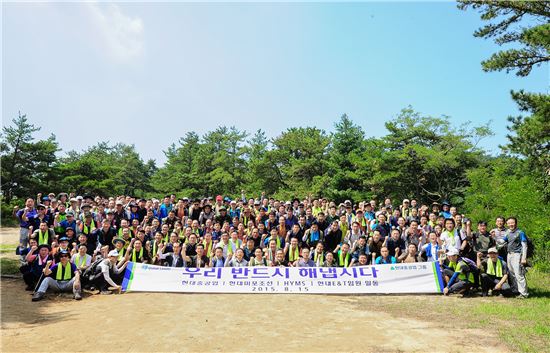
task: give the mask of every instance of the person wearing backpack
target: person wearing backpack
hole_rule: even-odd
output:
[[[453,247],[446,252],[448,263],[444,268],[444,272],[447,282],[447,284],[443,292],[445,296],[452,293],[462,294],[466,296],[471,288],[474,286],[475,282],[474,274],[470,267],[470,265],[464,258],[460,258],[458,250]]]
[[[514,217],[509,217],[507,220],[508,229],[504,238],[508,245],[507,248],[508,254],[507,259],[510,283],[513,291],[519,293],[518,298],[528,298],[528,292],[525,274],[526,272],[525,267],[527,263],[528,240],[524,232],[517,228],[517,219]]]

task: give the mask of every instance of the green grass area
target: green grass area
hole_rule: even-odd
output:
[[[19,270],[20,264],[19,260],[17,259],[8,258],[4,257],[0,257],[0,271],[1,275],[16,275],[20,274]]]
[[[15,253],[15,248],[16,250],[17,245],[5,244],[0,244],[0,253]]]
[[[550,351],[550,274],[532,270],[527,277],[530,294],[530,299],[509,299],[496,301],[485,300],[479,303],[475,303],[471,308],[471,315],[480,318],[479,325],[485,329],[496,329],[501,337],[511,348],[526,352],[533,352]]]
[[[356,304],[360,310],[375,310],[406,319],[410,318],[413,303],[415,319],[430,322],[437,322],[438,326],[447,330],[474,329],[496,335],[501,342],[514,351],[529,352],[550,352],[550,274],[532,269],[527,273],[527,279],[530,297],[526,299],[495,297],[483,297],[464,298],[460,295],[444,296],[440,295],[420,296],[416,297],[406,296],[381,296],[377,298],[378,306],[372,306],[370,297],[356,297],[349,300]]]

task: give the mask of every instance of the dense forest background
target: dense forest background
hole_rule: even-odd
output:
[[[497,156],[477,147],[482,139],[493,134],[489,126],[453,125],[448,117],[425,116],[409,107],[404,108],[394,119],[385,123],[387,135],[375,138],[366,136],[369,126],[360,126],[344,114],[335,122],[333,131],[327,132],[314,127],[293,127],[281,132],[278,136],[269,139],[262,130],[251,133],[233,127],[221,126],[200,136],[190,131],[165,151],[167,162],[158,167],[153,160],[144,161],[132,145],[103,142],[82,151],[72,151],[62,154],[54,135],[42,140],[35,139],[34,134],[38,130],[24,113],[15,117],[10,125],[3,127],[0,144],[1,162],[2,224],[12,223],[11,209],[14,204],[22,205],[25,197],[51,192],[71,192],[104,196],[128,194],[140,197],[162,196],[169,193],[190,197],[221,195],[238,196],[243,189],[247,195],[256,196],[263,192],[276,198],[287,199],[309,195],[322,196],[340,202],[345,199],[360,200],[391,198],[396,202],[405,198],[414,198],[422,202],[449,200],[476,221],[482,219],[492,221],[499,215],[518,217],[520,226],[536,243],[536,261],[539,267],[550,270],[550,94],[513,91],[510,96],[517,104],[523,115],[507,117],[509,133]],[[499,51],[481,64],[484,71],[504,70],[523,77],[529,75],[533,67],[550,62],[550,2],[523,2],[459,1],[460,10],[471,9],[480,12],[482,20],[490,22],[473,33],[477,37],[494,39],[499,45],[514,44],[512,48]],[[522,21],[529,17],[536,20],[526,25]]]

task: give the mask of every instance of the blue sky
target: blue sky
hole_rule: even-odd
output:
[[[133,143],[144,159],[154,158],[161,165],[165,160],[163,150],[190,130],[201,134],[220,125],[234,125],[251,133],[260,128],[272,138],[291,126],[316,126],[331,132],[334,123],[344,113],[364,128],[368,136],[385,135],[384,122],[393,118],[407,105],[426,115],[448,115],[456,125],[469,120],[478,125],[491,120],[495,136],[484,141],[481,145],[494,153],[505,140],[507,115],[519,113],[508,95],[511,88],[541,92],[549,90],[549,65],[535,69],[528,78],[519,78],[512,74],[482,72],[480,62],[499,49],[492,42],[472,37],[472,32],[482,24],[477,13],[460,11],[453,2],[368,3],[242,3],[238,4],[218,3],[118,3],[65,3],[3,4],[2,47],[2,111],[4,125],[21,111],[42,129],[38,137],[55,134],[63,151],[81,150],[100,141]]]

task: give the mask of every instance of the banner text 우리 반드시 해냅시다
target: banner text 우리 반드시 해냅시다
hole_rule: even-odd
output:
[[[417,293],[442,293],[443,284],[439,262],[431,262],[375,265],[351,267],[255,267],[224,267],[202,268],[166,267],[130,262],[126,270],[122,286],[124,291],[171,292],[204,293],[301,293],[324,294],[364,294]]]

